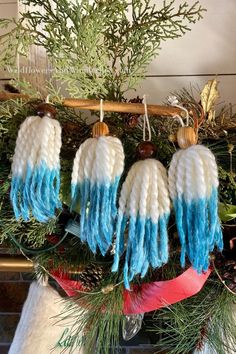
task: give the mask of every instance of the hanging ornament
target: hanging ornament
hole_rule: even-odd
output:
[[[217,166],[216,161],[214,156],[208,148],[201,145],[197,145],[197,137],[193,128],[188,126],[189,118],[187,110],[181,107],[187,113],[187,126],[184,126],[182,119],[178,116],[181,122],[182,126],[177,133],[177,138],[178,144],[181,149],[176,152],[173,157],[170,165],[168,177],[169,179],[169,189],[175,212],[176,218],[176,222],[181,244],[181,265],[185,267],[185,257],[187,255],[195,270],[200,273],[207,270],[209,266],[209,253],[211,253],[216,245],[220,251],[223,247],[222,233],[218,215],[218,193],[217,189],[219,184]]]
[[[155,145],[151,141],[151,132],[147,112],[147,106],[145,96],[144,98],[144,105],[145,109],[143,133],[143,141],[137,146],[137,154],[140,160],[132,166],[122,187],[119,201],[118,220],[117,219],[115,253],[112,271],[118,270],[120,256],[123,252],[126,244],[126,252],[124,268],[124,283],[126,288],[129,289],[129,283],[136,275],[140,274],[144,277],[150,265],[154,268],[159,267],[168,260],[168,244],[167,227],[170,211],[170,202],[168,190],[167,174],[163,165],[155,159],[156,149]],[[146,123],[149,131],[149,138],[147,142],[145,137]],[[128,237],[126,241],[124,235],[127,222],[128,222]]]
[[[124,168],[124,154],[121,142],[117,137],[108,136],[109,128],[103,121],[102,99],[101,101],[100,120],[93,127],[93,138],[89,138],[82,144],[77,152],[75,157],[72,175],[72,207],[79,203],[80,207],[80,237],[82,241],[86,241],[93,253],[96,253],[97,247],[104,256],[108,249],[111,245],[114,232],[114,225],[117,212],[116,202],[117,190],[120,178]]]
[[[23,218],[23,220],[28,221],[31,213],[34,218],[41,222],[46,222],[55,215],[56,208],[60,208],[61,204],[59,199],[60,179],[60,164],[59,157],[61,146],[61,128],[59,122],[55,119],[56,111],[53,105],[46,103],[41,103],[37,109],[37,116],[29,116],[21,125],[16,142],[15,152],[13,157],[12,168],[12,180],[10,196],[12,203],[16,219]]]

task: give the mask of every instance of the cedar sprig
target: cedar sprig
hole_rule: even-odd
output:
[[[74,97],[99,97],[114,100],[123,100],[126,92],[132,89],[136,89],[139,83],[145,75],[148,66],[153,59],[160,51],[162,42],[166,40],[180,37],[190,30],[192,24],[201,19],[205,10],[197,0],[192,6],[183,0],[178,7],[175,0],[163,1],[160,6],[151,4],[151,0],[133,0],[129,2],[123,0],[105,1],[96,0],[92,3],[86,0],[74,2],[67,0],[23,0],[22,3],[29,9],[21,14],[21,18],[17,21],[0,20],[0,26],[5,27],[10,24],[14,27],[6,34],[0,38],[0,43],[5,45],[0,57],[0,63],[5,67],[13,64],[16,53],[26,55],[32,44],[44,47],[50,59],[54,69],[52,78],[60,80],[64,83],[69,94]],[[130,11],[132,15],[132,21],[129,16]]]

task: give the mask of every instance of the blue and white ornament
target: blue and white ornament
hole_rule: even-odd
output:
[[[216,161],[214,156],[208,148],[201,145],[196,145],[196,137],[193,128],[189,127],[181,127],[177,134],[177,139],[181,149],[174,154],[170,166],[168,175],[170,196],[172,200],[175,212],[177,228],[181,244],[181,264],[184,268],[186,255],[195,269],[200,273],[207,270],[209,266],[209,254],[213,251],[215,246],[221,251],[223,247],[223,241],[221,227],[218,215],[218,174]]]
[[[106,124],[102,122],[97,122],[93,129],[93,137],[86,140],[80,147],[75,156],[72,175],[72,207],[79,203],[80,211],[80,237],[83,242],[87,242],[93,253],[99,249],[102,254],[105,255],[112,243],[112,239],[114,234],[114,227],[117,214],[117,191],[120,178],[124,168],[124,153],[122,143],[118,138],[104,135],[108,133],[108,128]]]
[[[126,288],[129,288],[129,283],[136,275],[140,274],[144,277],[149,267],[157,268],[166,263],[168,259],[168,240],[167,227],[170,211],[170,202],[168,190],[167,174],[163,165],[158,161],[154,159],[148,159],[136,162],[132,167],[122,187],[119,203],[118,220],[117,222],[115,252],[114,261],[112,271],[118,270],[120,256],[126,247],[126,252],[124,270],[124,283]],[[125,233],[127,221],[128,225],[127,238]]]
[[[124,284],[127,289],[131,288],[129,284],[136,275],[140,274],[143,278],[150,267],[157,268],[168,262],[168,239],[167,228],[170,212],[170,201],[168,189],[168,181],[166,169],[161,163],[154,158],[156,151],[155,145],[151,143],[151,130],[148,118],[146,101],[144,95],[144,106],[145,110],[143,134],[143,142],[139,144],[137,149],[138,157],[142,160],[137,162],[132,166],[122,187],[119,200],[119,206],[117,223],[114,261],[112,271],[115,272],[118,270],[120,256],[126,251],[125,256],[124,271]],[[146,123],[149,131],[149,141],[145,140],[145,133]]]
[[[32,215],[37,220],[41,222],[46,222],[55,215],[56,209],[60,207],[61,203],[59,198],[60,180],[60,162],[59,157],[61,146],[61,128],[59,122],[51,117],[52,109],[47,112],[47,108],[43,115],[28,117],[21,125],[16,142],[15,152],[13,157],[12,168],[12,179],[10,196],[15,216],[17,220],[21,218],[25,221],[28,221]],[[46,105],[44,103],[44,110]]]

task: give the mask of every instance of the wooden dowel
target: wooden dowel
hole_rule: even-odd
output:
[[[127,103],[123,102],[103,101],[103,110],[106,112],[116,112],[125,113],[140,114],[144,114],[144,105],[140,103]],[[83,110],[87,110],[100,111],[100,100],[79,99],[65,98],[63,102],[64,106],[75,108],[79,108]],[[177,114],[182,116],[186,114],[184,111],[177,107],[166,106],[156,105],[147,105],[149,115],[164,116],[174,116]],[[22,99],[26,100],[31,98],[29,96],[20,94],[0,92],[0,101],[5,101],[11,99]]]
[[[140,103],[129,103],[119,102],[107,101],[103,101],[103,110],[109,112],[131,113],[134,114],[144,114],[144,105]],[[100,101],[98,100],[76,99],[72,99],[66,98],[63,102],[64,105],[68,107],[80,108],[80,109],[100,111]],[[182,114],[182,110],[178,108],[169,106],[153,105],[147,105],[149,115],[169,116],[173,116],[177,114]]]
[[[15,93],[0,92],[0,101],[6,101],[11,99],[15,100],[13,99],[19,99],[28,100],[29,98],[29,96],[27,95]]]

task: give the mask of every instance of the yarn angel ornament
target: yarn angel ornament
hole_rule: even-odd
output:
[[[28,221],[31,215],[40,222],[46,222],[55,215],[56,209],[61,207],[61,203],[59,198],[60,182],[60,162],[59,158],[61,146],[61,127],[58,121],[54,119],[56,114],[54,106],[48,103],[41,103],[37,109],[37,116],[31,116],[26,118],[19,129],[12,165],[12,177],[10,197],[16,219],[22,218],[24,221]]]
[[[72,207],[79,203],[80,211],[80,237],[83,242],[87,242],[93,253],[99,249],[103,256],[105,255],[112,243],[112,239],[114,234],[114,226],[117,213],[117,208],[116,203],[118,184],[124,168],[124,153],[121,141],[117,137],[108,136],[109,132],[109,128],[103,121],[102,99],[101,101],[100,110],[100,122],[95,123],[93,127],[93,137],[88,139],[82,144],[77,152],[74,160],[72,176],[72,186],[71,191]]]
[[[144,277],[149,267],[157,268],[167,262],[168,258],[168,243],[167,226],[170,213],[170,202],[168,188],[167,172],[163,165],[159,161],[155,159],[156,147],[151,141],[151,131],[148,119],[146,100],[144,96],[144,105],[145,113],[144,117],[143,140],[137,147],[137,154],[140,159],[131,168],[122,187],[119,200],[119,205],[116,232],[115,250],[114,261],[112,271],[117,272],[119,265],[119,258],[126,248],[124,268],[124,284],[126,289],[130,288],[130,283],[135,276],[139,274]],[[147,142],[145,136],[146,122],[149,130],[149,138]],[[128,230],[126,236],[126,225]]]
[[[218,193],[217,189],[219,184],[217,166],[215,158],[211,151],[207,147],[197,144],[197,137],[193,128],[188,126],[189,120],[188,111],[182,107],[178,106],[186,111],[187,115],[187,125],[186,127],[181,119],[182,126],[177,133],[177,141],[180,148],[173,156],[168,173],[169,190],[175,213],[177,228],[181,244],[181,264],[184,268],[186,254],[194,269],[200,273],[207,270],[209,266],[209,255],[213,250],[215,246],[221,251],[223,248],[223,240],[220,222],[218,215]]]

